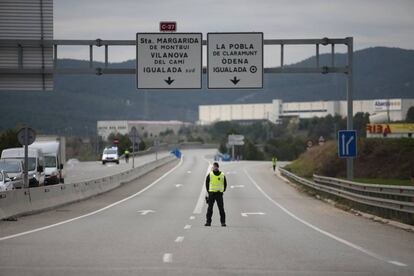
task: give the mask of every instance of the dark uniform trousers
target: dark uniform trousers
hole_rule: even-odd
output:
[[[220,220],[221,224],[225,224],[225,215],[223,197],[223,193],[219,192],[209,192],[208,208],[206,216],[207,223],[211,223],[212,219],[213,211],[213,207],[216,200],[217,202],[217,203],[219,210],[220,216]]]

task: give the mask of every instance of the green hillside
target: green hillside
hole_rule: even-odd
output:
[[[268,102],[276,98],[288,101],[332,100],[345,99],[346,93],[346,79],[344,75],[310,75],[266,74],[264,78],[264,89],[239,91],[207,90],[206,76],[203,76],[203,90],[171,91],[137,91],[135,87],[135,76],[114,75],[110,76],[89,76],[61,75],[55,77],[55,92],[0,92],[0,131],[13,127],[19,123],[25,123],[44,133],[64,134],[68,135],[77,134],[87,135],[96,132],[96,120],[115,119],[181,120],[195,122],[198,118],[198,104],[251,103]],[[354,91],[355,99],[394,98],[414,98],[414,51],[395,48],[376,47],[355,52],[355,66]],[[68,60],[59,60],[58,67],[88,67],[88,61]],[[135,60],[109,65],[113,67],[135,67]],[[309,66],[315,63],[314,56],[291,66]],[[330,64],[330,56],[321,55],[321,65]],[[336,64],[344,63],[345,54],[336,54]]]
[[[411,177],[414,177],[414,139],[381,139],[361,138],[358,142],[358,153],[354,163],[354,175],[356,178],[371,179],[396,179],[405,180],[409,183]],[[331,141],[322,146],[316,146],[302,154],[299,158],[292,163],[288,168],[299,175],[310,178],[314,174],[333,177],[346,177],[346,159],[338,158],[338,151],[336,141]]]

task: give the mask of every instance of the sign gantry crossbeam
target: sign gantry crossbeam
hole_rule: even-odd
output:
[[[23,60],[22,56],[25,48],[48,47],[53,47],[54,51],[53,55],[54,69],[43,69],[26,68],[23,63],[14,68],[0,68],[0,74],[39,74],[43,73],[66,74],[95,74],[99,75],[106,74],[136,74],[136,68],[111,68],[109,58],[109,47],[124,46],[132,46],[136,47],[136,40],[103,40],[101,39],[91,40],[23,40],[0,39],[0,49],[4,47],[8,48],[13,47],[19,49],[17,57],[19,64]],[[264,68],[264,73],[320,73],[324,74],[329,73],[348,73],[350,68],[349,63],[344,66],[337,66],[335,63],[335,45],[344,45],[348,46],[353,43],[352,38],[334,39],[322,38],[324,39],[264,39],[262,44],[267,45],[280,46],[280,66],[272,68]],[[89,68],[59,68],[57,65],[58,46],[89,46]],[[304,68],[287,66],[284,64],[285,48],[290,45],[315,45],[315,53],[316,59],[314,67],[306,67]],[[331,59],[330,66],[320,66],[320,46],[326,46],[331,45]],[[103,67],[94,67],[94,47],[105,47],[105,58]],[[202,45],[207,45],[207,40],[203,40]],[[203,72],[206,73],[206,68],[203,68]]]

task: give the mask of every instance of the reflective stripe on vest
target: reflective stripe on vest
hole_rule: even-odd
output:
[[[210,177],[209,192],[224,192],[224,173],[222,172],[217,176],[212,172],[210,172]]]

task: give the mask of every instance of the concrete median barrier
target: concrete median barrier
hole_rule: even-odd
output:
[[[62,184],[25,189],[12,190],[4,192],[0,192],[0,219],[6,219],[12,217],[30,214],[54,208],[63,205],[86,199],[114,189],[125,183],[131,182],[147,173],[175,160],[175,156],[169,156],[153,161],[136,168],[125,171],[114,175],[78,183]]]

